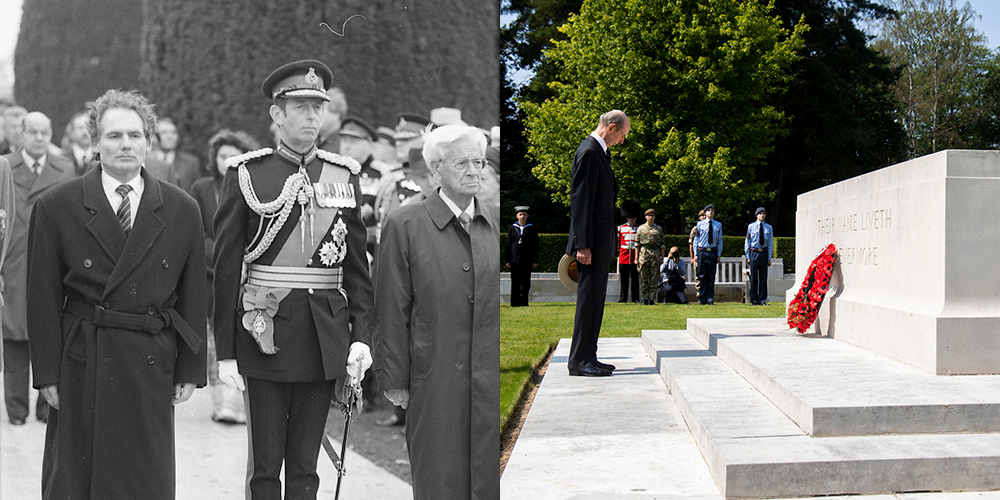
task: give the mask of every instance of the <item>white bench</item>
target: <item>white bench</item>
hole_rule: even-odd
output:
[[[748,302],[749,294],[749,268],[745,265],[745,261],[743,257],[719,257],[716,267],[715,288],[739,288],[742,292],[743,302]],[[696,276],[696,271],[694,266],[692,266],[689,258],[683,258],[686,263],[685,281],[687,287],[694,287]]]

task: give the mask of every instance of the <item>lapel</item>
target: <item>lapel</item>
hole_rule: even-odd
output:
[[[105,195],[105,204],[108,209],[109,221],[117,228],[117,233],[124,241],[124,247],[106,286],[104,293],[105,297],[140,265],[166,227],[165,223],[160,217],[158,213],[163,204],[162,195],[158,181],[143,168],[141,174],[144,181],[144,189],[130,234],[127,239],[115,215],[110,209],[110,205]],[[100,188],[100,178],[98,174],[98,183]]]
[[[604,161],[603,163],[607,170],[607,172],[612,181],[612,191],[615,195],[617,197],[618,190],[617,181],[610,163],[610,151],[603,148],[598,140],[592,136],[587,137],[592,141],[593,147],[600,154]]]
[[[11,171],[14,184],[18,187],[20,192],[30,193],[34,182],[34,176],[25,163],[21,154],[18,152],[9,156]]]
[[[29,199],[36,197],[42,191],[66,178],[67,168],[69,166],[59,160],[62,159],[50,154],[47,157],[46,164],[41,173],[35,181],[31,188],[29,195]],[[27,168],[22,169],[27,171]]]
[[[425,199],[424,204],[432,220],[439,230],[443,230],[455,217],[451,210],[440,196],[437,190],[436,190]]]

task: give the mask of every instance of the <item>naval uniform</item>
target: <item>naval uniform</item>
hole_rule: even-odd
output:
[[[315,468],[332,394],[342,401],[347,358],[351,342],[371,343],[373,293],[365,253],[366,229],[361,217],[359,178],[360,166],[355,160],[314,148],[302,155],[281,144],[273,152],[269,147],[229,159],[215,220],[215,332],[219,360],[235,359],[246,382],[246,401],[251,450],[247,486],[252,498],[281,499],[279,475],[284,460],[287,498],[315,498],[319,481]],[[240,278],[245,264],[246,278]]]
[[[515,222],[508,230],[505,251],[505,259],[510,264],[511,292],[510,303],[512,307],[528,306],[532,265],[538,261],[539,240],[537,232],[532,224],[528,223],[523,226]]]

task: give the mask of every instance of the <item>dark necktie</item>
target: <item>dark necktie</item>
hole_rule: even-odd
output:
[[[710,246],[714,244],[713,233],[714,233],[711,220],[709,220],[708,227],[708,242]]]
[[[758,248],[763,248],[765,247],[765,243],[763,227],[763,222],[759,222],[758,241]]]
[[[116,193],[120,195],[122,199],[116,213],[118,219],[127,236],[129,235],[132,224],[131,217],[131,210],[129,197],[129,193],[132,189],[132,187],[126,184],[120,184],[115,190]]]
[[[462,212],[458,218],[464,230],[468,233],[469,229],[468,226],[471,221],[471,217],[466,212]]]

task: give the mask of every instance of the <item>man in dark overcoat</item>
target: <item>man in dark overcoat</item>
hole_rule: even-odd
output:
[[[175,495],[174,405],[186,401],[197,387],[206,384],[205,315],[205,261],[198,205],[177,187],[157,181],[142,168],[156,118],[148,101],[137,92],[107,91],[90,110],[90,126],[101,167],[48,189],[36,202],[30,224],[28,248],[28,331],[35,386],[51,404],[42,465],[42,500],[174,499]]]
[[[273,71],[263,83],[262,92],[271,101],[270,116],[278,126],[279,143],[276,149],[266,148],[230,158],[215,218],[216,241],[214,251],[215,331],[220,380],[245,391],[250,457],[246,496],[255,500],[277,500],[283,497],[279,475],[284,464],[285,498],[315,499],[320,481],[315,469],[332,397],[344,402],[346,386],[353,381],[360,382],[371,363],[371,323],[373,298],[365,247],[366,231],[361,215],[360,165],[353,159],[315,148],[315,142],[333,77],[330,68],[317,60],[291,62]],[[246,262],[246,280],[240,275]]]
[[[3,329],[4,357],[4,394],[8,418],[13,425],[23,425],[29,413],[29,356],[26,318],[27,282],[27,254],[28,226],[33,206],[41,194],[61,181],[74,177],[73,166],[64,157],[47,153],[52,136],[51,120],[42,113],[30,112],[23,119],[22,137],[23,149],[6,157],[10,162],[15,194],[15,217],[10,220],[10,242],[8,258],[2,270],[4,299]],[[48,408],[44,398],[39,395],[34,406],[38,421],[46,421]]]
[[[570,197],[571,219],[566,254],[576,256],[579,277],[573,335],[567,366],[571,376],[610,376],[615,366],[600,362],[597,357],[597,344],[602,322],[610,261],[615,255],[615,233],[614,214],[616,191],[616,183],[610,163],[608,148],[623,142],[630,129],[629,119],[622,111],[614,110],[601,115],[597,129],[581,142],[575,154],[572,167]]]
[[[448,125],[429,133],[422,154],[441,187],[421,202],[400,208],[386,219],[382,230],[376,304],[379,312],[376,334],[377,381],[391,402],[407,409],[406,434],[415,500],[483,500],[499,498],[499,268],[498,208],[482,203],[474,195],[479,191],[481,171],[486,168],[485,137],[470,126]]]

